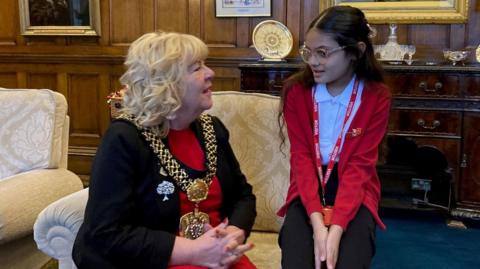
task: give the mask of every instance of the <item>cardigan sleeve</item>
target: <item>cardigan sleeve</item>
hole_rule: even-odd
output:
[[[92,170],[88,202],[83,225],[85,230],[83,240],[88,247],[117,266],[123,268],[129,265],[138,268],[167,268],[173,249],[175,235],[164,231],[154,230],[147,227],[135,224],[135,186],[138,180],[142,180],[143,169],[149,169],[146,160],[146,147],[135,126],[123,121],[114,121],[105,135],[96,155]]]
[[[387,127],[391,101],[391,97],[387,88],[381,87],[380,89],[376,88],[370,90],[377,90],[380,92],[374,103],[363,104],[372,108],[371,113],[365,116],[368,120],[366,126],[365,132],[362,138],[359,142],[359,146],[355,148],[345,164],[345,169],[340,180],[335,201],[335,209],[332,218],[332,224],[336,224],[346,230],[349,223],[355,216],[365,199],[368,184],[369,187],[379,188],[375,192],[380,194],[380,186],[378,182],[369,184],[368,182],[374,180],[378,180],[376,173],[376,165],[378,157],[378,147],[384,137]]]
[[[313,129],[309,121],[312,112],[307,105],[305,97],[309,94],[302,92],[306,90],[297,85],[290,89],[287,93],[283,110],[290,144],[290,164],[291,168],[290,175],[290,184],[297,188],[302,202],[309,216],[314,212],[321,212],[322,207],[319,194],[318,195],[319,185],[316,172],[313,140]]]

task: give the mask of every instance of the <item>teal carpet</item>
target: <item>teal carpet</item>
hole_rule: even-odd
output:
[[[468,229],[451,228],[447,226],[445,217],[439,214],[433,214],[430,212],[412,212],[404,212],[388,213],[383,212],[381,216],[387,226],[387,231],[377,230],[376,252],[371,269],[458,269],[480,268],[480,228],[478,223],[471,221],[467,223]]]

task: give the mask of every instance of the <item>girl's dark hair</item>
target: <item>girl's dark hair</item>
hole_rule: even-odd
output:
[[[360,9],[349,6],[333,6],[321,12],[310,24],[307,31],[317,30],[331,35],[336,42],[341,46],[346,46],[345,52],[355,56],[354,65],[354,72],[358,78],[367,81],[383,82],[383,69],[376,59],[374,53],[373,46],[369,37],[371,30],[364,14]],[[283,107],[286,95],[291,86],[298,83],[302,84],[307,88],[311,88],[315,83],[312,71],[307,63],[301,70],[290,77],[285,81],[281,96],[280,112],[278,118],[281,129],[283,129],[284,122],[283,117]],[[366,44],[366,48],[363,53],[357,45],[358,41]],[[283,132],[281,132],[282,142],[284,139]]]

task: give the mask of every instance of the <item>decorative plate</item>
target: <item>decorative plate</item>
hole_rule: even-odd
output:
[[[287,27],[281,23],[277,21],[273,20],[266,20],[259,23],[254,29],[252,36],[253,43],[256,50],[263,58],[263,60],[268,61],[281,61],[289,54],[292,49],[293,45],[293,38],[291,33]]]

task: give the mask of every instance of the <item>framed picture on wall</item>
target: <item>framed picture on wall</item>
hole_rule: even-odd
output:
[[[66,36],[100,36],[100,0],[19,0],[19,4],[20,22],[22,35],[30,36],[43,35]]]
[[[216,17],[260,17],[271,16],[271,0],[216,0],[215,3]]]

